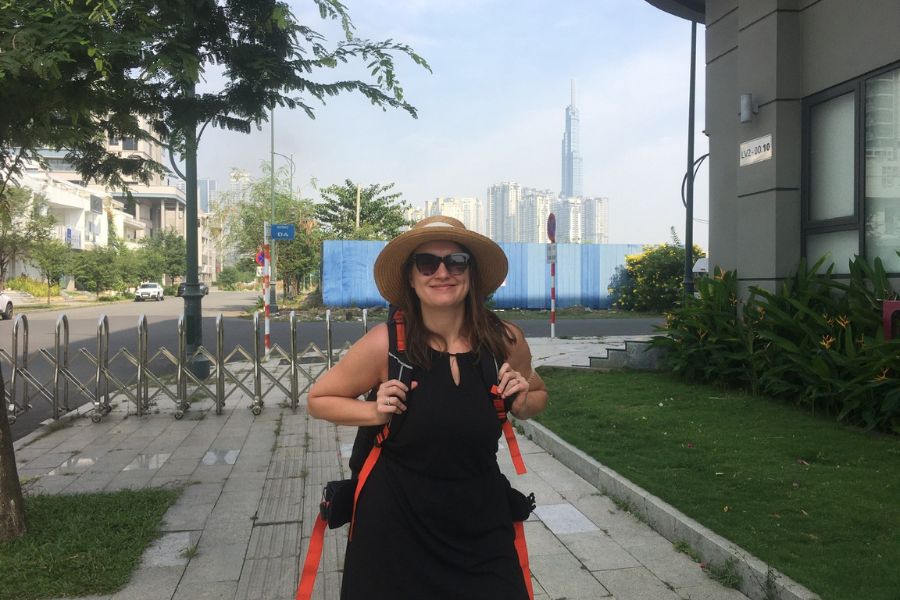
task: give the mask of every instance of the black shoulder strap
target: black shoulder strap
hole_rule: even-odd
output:
[[[410,387],[412,380],[412,367],[406,357],[406,326],[404,314],[399,308],[390,305],[387,323],[389,340],[388,359],[388,379],[398,379]],[[349,461],[352,477],[356,478],[372,447],[378,434],[384,426],[365,426],[358,429]],[[375,401],[378,387],[374,386],[367,395],[366,401]],[[392,423],[392,431],[396,431],[402,419],[398,419],[396,423]]]

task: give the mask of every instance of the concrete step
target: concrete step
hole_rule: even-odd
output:
[[[625,349],[619,348],[609,348],[605,356],[589,356],[589,368],[601,370],[611,370],[630,369],[655,371],[660,369],[660,363],[663,353],[661,349],[652,347],[648,340],[625,340]]]

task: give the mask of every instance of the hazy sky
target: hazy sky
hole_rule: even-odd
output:
[[[570,103],[570,81],[575,78],[580,116],[585,195],[609,197],[610,243],[658,243],[668,241],[672,225],[683,240],[685,219],[679,191],[686,164],[690,47],[690,23],[635,0],[345,0],[360,37],[378,39],[392,38],[409,44],[431,64],[433,74],[400,57],[399,74],[407,99],[420,111],[418,120],[397,109],[383,112],[360,96],[344,95],[316,108],[316,120],[310,120],[302,111],[275,110],[275,151],[293,157],[296,167],[294,182],[306,197],[319,198],[309,182],[314,177],[322,187],[350,179],[360,184],[392,183],[414,207],[438,196],[476,196],[485,201],[488,185],[510,179],[524,186],[560,191],[560,154],[565,108]],[[220,190],[228,187],[228,175],[234,166],[259,177],[262,163],[269,160],[270,130],[266,123],[260,131],[245,135],[208,129],[201,141],[199,177],[216,179]],[[695,243],[707,248],[707,167],[701,167],[695,189]],[[698,28],[698,77],[695,157],[708,151],[703,129],[703,27]],[[337,27],[319,20],[309,1],[292,1],[297,17],[335,40]],[[355,78],[360,72],[347,69],[326,75]],[[276,156],[278,168],[288,162]]]

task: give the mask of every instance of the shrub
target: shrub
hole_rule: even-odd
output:
[[[18,291],[26,292],[38,298],[47,296],[47,287],[46,282],[30,278],[24,275],[22,275],[9,279],[5,282],[8,289]],[[55,284],[51,286],[50,294],[57,297],[60,293],[59,285]]]
[[[615,306],[624,310],[658,312],[666,311],[678,305],[683,295],[685,248],[674,235],[673,242],[655,246],[645,246],[641,254],[628,256],[623,270],[617,269],[610,283],[611,293],[615,299]],[[694,246],[693,255],[697,259],[706,255],[699,247]]]
[[[753,287],[742,307],[738,305],[736,273],[717,270],[713,278],[698,280],[698,296],[667,316],[666,336],[655,339],[654,344],[668,350],[664,364],[687,379],[751,387],[752,391],[790,400],[808,407],[812,411],[823,411],[846,423],[900,433],[900,339],[885,341],[881,321],[881,300],[895,297],[879,258],[871,266],[861,257],[850,262],[850,280],[835,279],[831,267],[820,273],[824,258],[808,269],[804,263],[775,293]]]

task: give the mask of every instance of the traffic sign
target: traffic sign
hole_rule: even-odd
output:
[[[257,252],[255,259],[257,264],[261,266],[263,266],[265,261],[265,257],[264,250],[260,248]]]
[[[551,243],[556,243],[556,218],[554,213],[550,213],[547,220],[547,232],[548,238]]]
[[[295,239],[295,226],[292,224],[271,224],[271,239],[273,240],[290,241]]]
[[[546,246],[546,258],[548,264],[556,262],[557,257],[557,247],[555,243],[553,243]]]

